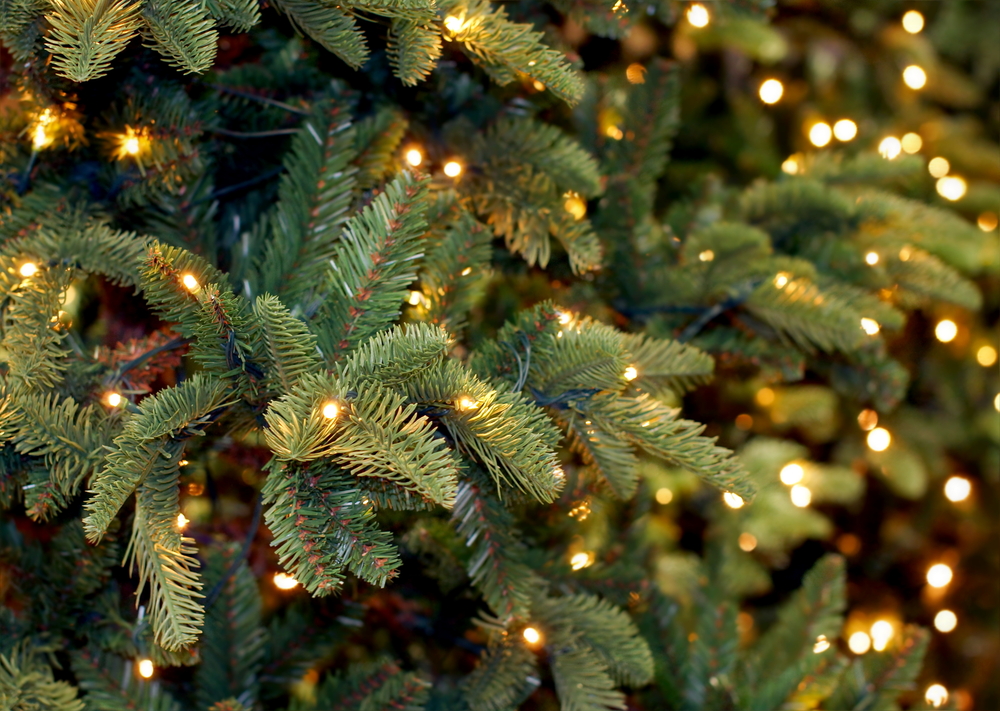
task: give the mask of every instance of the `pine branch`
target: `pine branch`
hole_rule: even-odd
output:
[[[76,82],[88,81],[108,73],[112,61],[124,48],[140,27],[142,5],[124,0],[51,0],[52,13],[45,16],[52,29],[45,42],[46,49],[53,54],[52,64],[59,75]]]
[[[366,61],[369,52],[364,36],[353,17],[338,6],[327,5],[313,0],[274,0],[275,7],[288,16],[294,27],[303,34],[311,38],[353,68],[357,69]]]
[[[206,0],[206,7],[211,15],[219,24],[230,27],[239,32],[245,32],[260,21],[260,8],[257,0]]]
[[[357,122],[355,143],[357,154],[354,163],[358,169],[357,182],[356,186],[358,190],[366,190],[378,187],[392,174],[398,169],[398,152],[399,146],[407,131],[409,122],[405,114],[395,107],[380,107],[371,115],[364,118]]]
[[[214,20],[205,4],[197,0],[145,0],[143,7],[143,16],[151,43],[147,45],[163,56],[170,65],[188,74],[201,73],[209,69],[215,60],[218,35]]]
[[[334,711],[365,711],[374,710],[422,711],[429,696],[430,682],[416,672],[403,672],[395,662],[385,660],[353,665],[344,673],[328,678],[317,692],[317,707]]]
[[[84,711],[84,704],[77,696],[77,690],[66,681],[57,681],[50,666],[43,659],[41,651],[36,651],[31,644],[25,643],[16,646],[7,654],[0,653],[0,701],[8,708],[14,710],[38,708],[47,711]]]
[[[277,394],[287,394],[302,376],[319,370],[321,362],[316,351],[316,339],[303,322],[292,316],[286,307],[275,296],[263,295],[256,299],[253,309],[254,316],[259,323],[264,347],[264,364],[267,375],[264,384],[266,391]]]
[[[419,19],[394,18],[391,23],[387,51],[390,63],[396,76],[405,84],[411,86],[428,77],[436,65],[441,53],[441,39],[439,30],[435,25],[436,17],[433,12],[427,12],[426,16]]]
[[[86,692],[84,699],[87,711],[134,711],[139,708],[145,711],[181,711],[181,705],[168,693],[154,687],[154,683],[141,679],[133,670],[134,660],[125,660],[115,654],[103,652],[89,647],[72,653],[72,668],[81,689]]]
[[[666,389],[681,394],[709,381],[714,371],[714,362],[711,356],[696,347],[673,340],[652,338],[641,334],[623,334],[623,345],[630,355],[630,365],[636,368],[637,376],[636,384],[643,388],[656,391]]]
[[[519,640],[508,635],[494,635],[486,652],[482,655],[476,668],[464,680],[464,695],[472,711],[509,711],[518,707],[540,684],[537,656]]]

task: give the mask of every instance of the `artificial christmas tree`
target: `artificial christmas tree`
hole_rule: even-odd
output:
[[[831,537],[841,510],[809,508],[812,501],[856,505],[865,492],[865,466],[900,495],[917,499],[926,488],[926,451],[915,453],[892,431],[877,426],[907,396],[907,367],[883,336],[943,302],[976,311],[981,291],[966,277],[996,271],[996,241],[948,210],[924,204],[921,161],[897,159],[893,145],[851,156],[800,153],[782,162],[772,139],[736,153],[698,132],[751,136],[761,110],[744,97],[747,54],[766,64],[786,58],[785,7],[767,24],[764,3],[4,3],[0,36],[14,59],[4,118],[1,700],[11,708],[619,709],[891,708],[910,701],[929,633],[901,624],[862,652],[845,620],[845,564],[836,555],[819,560],[775,616],[766,600],[740,602],[770,589],[803,540]],[[696,56],[721,48],[729,78],[728,108],[684,97],[712,83]],[[712,433],[739,447],[737,456],[679,416],[684,393]],[[686,160],[707,142],[726,183]],[[680,64],[655,57],[649,37],[670,35]],[[621,38],[622,66],[593,39]],[[840,411],[868,407],[852,433]]]

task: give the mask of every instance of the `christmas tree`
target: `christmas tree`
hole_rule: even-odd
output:
[[[3,329],[0,351],[0,709],[379,709],[470,710],[987,708],[1000,701],[984,661],[996,647],[989,569],[1000,573],[987,511],[1000,481],[996,347],[1000,150],[995,143],[998,58],[986,30],[999,19],[988,2],[908,10],[901,3],[570,2],[242,0],[6,0],[0,4],[4,81],[0,130]]]

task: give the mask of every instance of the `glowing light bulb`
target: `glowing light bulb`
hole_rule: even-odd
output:
[[[902,76],[905,84],[910,88],[916,90],[922,89],[926,85],[927,77],[925,72],[920,66],[914,65],[910,65],[904,69]]]
[[[955,629],[958,621],[957,616],[953,611],[945,609],[938,612],[935,616],[934,621],[934,625],[937,630],[944,633],[949,633]]]
[[[631,63],[626,70],[626,79],[632,84],[641,84],[645,83],[646,68],[642,65],[637,63]]]
[[[625,135],[618,126],[612,125],[605,130],[605,134],[615,140],[621,141],[624,136]]]
[[[32,134],[32,146],[35,151],[41,150],[46,147],[52,142],[52,138],[47,133],[43,124],[37,123]]]
[[[461,164],[453,160],[454,161],[449,161],[445,164],[443,169],[446,176],[454,178],[460,175],[462,171],[462,167]]]
[[[526,627],[522,633],[524,640],[530,645],[536,645],[540,643],[542,636],[538,629],[532,627]]]
[[[623,376],[627,381],[631,381],[635,379],[638,375],[637,369],[633,366],[629,366],[624,370]]]
[[[324,418],[329,419],[333,419],[337,417],[339,413],[339,409],[338,405],[334,402],[327,402],[322,409],[322,414]]]
[[[995,397],[994,402],[994,406],[997,411],[1000,412],[1000,393],[998,393]]]
[[[862,631],[852,633],[848,641],[848,648],[855,654],[862,655],[868,652],[871,647],[871,639],[868,634]]]
[[[567,311],[560,310],[558,313],[558,321],[561,325],[565,326],[571,322],[573,317],[571,313]]]
[[[941,196],[950,201],[956,201],[962,198],[966,194],[967,186],[965,180],[957,176],[946,176],[938,179],[936,186],[936,190]]]
[[[140,146],[138,138],[134,136],[132,136],[125,139],[122,146],[125,153],[134,156],[139,154]]]
[[[902,150],[902,145],[898,138],[890,136],[883,139],[879,144],[878,151],[880,155],[888,160],[892,160],[899,156]]]
[[[200,286],[196,278],[191,274],[185,274],[182,278],[182,282],[185,288],[192,292],[195,292],[199,290]]]
[[[758,404],[765,407],[771,405],[775,401],[776,397],[774,390],[768,387],[759,389],[754,398]]]
[[[872,251],[865,254],[865,261],[867,264],[872,266],[877,265],[880,260],[878,253]]]
[[[715,254],[713,250],[705,250],[698,254],[699,260],[703,262],[708,262],[714,260]]]
[[[189,519],[182,513],[177,514],[177,525],[178,529],[183,531],[189,524]]]
[[[457,410],[465,411],[474,410],[479,407],[479,403],[469,397],[463,396],[459,401]]]
[[[948,343],[954,340],[958,333],[958,328],[956,323],[949,319],[944,319],[939,321],[935,328],[935,336],[941,343]]]
[[[862,318],[860,322],[861,327],[865,332],[867,334],[871,336],[877,335],[880,331],[880,324],[875,320],[868,318]]]
[[[894,628],[891,622],[884,620],[878,620],[871,627],[871,635],[874,651],[884,651],[894,635]]]
[[[661,487],[655,493],[655,498],[658,503],[662,505],[669,504],[673,498],[673,493],[669,488]]]
[[[785,287],[789,283],[789,278],[787,274],[783,273],[778,273],[775,277],[773,281],[775,287],[780,289]]]
[[[878,415],[876,411],[871,409],[866,409],[860,412],[857,419],[860,428],[865,431],[869,431],[875,428],[878,423]]]
[[[723,499],[726,505],[734,509],[738,509],[743,507],[745,503],[742,497],[737,494],[730,492],[725,492],[723,495]]]
[[[946,498],[953,502],[960,502],[966,500],[971,493],[972,485],[968,478],[958,476],[952,476],[945,482],[944,491]]]
[[[735,425],[740,429],[745,431],[750,430],[753,426],[753,417],[747,413],[741,413],[735,419]]]
[[[594,561],[593,553],[581,552],[573,555],[570,560],[571,569],[575,571],[589,567]]]
[[[803,508],[807,507],[811,502],[811,490],[807,487],[800,485],[794,485],[790,492],[790,497],[793,504],[798,507]]]
[[[405,152],[405,159],[408,164],[414,167],[421,165],[423,158],[421,151],[415,148],[411,148]]]
[[[781,166],[782,171],[790,175],[794,175],[798,173],[800,167],[798,161],[795,157],[790,157],[784,161]]]
[[[830,125],[824,122],[820,122],[815,124],[810,128],[808,136],[811,143],[817,147],[823,147],[829,144],[833,134]]]
[[[922,146],[922,139],[919,134],[913,132],[909,132],[902,137],[901,144],[904,152],[908,154],[915,154],[921,150]]]
[[[464,23],[459,17],[453,16],[447,16],[444,21],[444,25],[450,32],[455,33],[459,32],[462,28]]]
[[[941,178],[947,175],[950,169],[950,163],[946,158],[938,156],[931,159],[928,164],[928,171],[933,178]]]
[[[29,278],[35,275],[38,271],[38,267],[35,263],[31,262],[25,262],[20,266],[19,271],[20,275],[23,277]]]
[[[813,653],[817,654],[821,653],[829,649],[831,645],[825,635],[819,635],[817,638],[813,648]]]
[[[870,431],[867,437],[867,444],[870,449],[877,452],[885,451],[891,443],[891,435],[885,428],[877,427]]]
[[[121,403],[123,399],[119,393],[115,392],[110,392],[106,394],[105,399],[106,404],[113,408],[118,407]]]
[[[977,350],[976,359],[979,364],[984,367],[989,367],[993,365],[997,362],[998,356],[997,350],[993,347],[988,345],[984,345]]]
[[[775,104],[780,100],[783,94],[783,85],[778,79],[768,79],[762,83],[759,89],[759,95],[762,101],[767,104]]]
[[[924,28],[924,17],[919,11],[911,10],[905,13],[902,18],[902,25],[905,31],[912,34],[917,34]]]
[[[152,677],[155,670],[153,662],[149,659],[143,659],[139,661],[138,668],[138,672],[140,676],[147,679]]]
[[[745,552],[752,552],[757,546],[757,538],[748,532],[744,532],[739,535],[738,544],[741,550]]]
[[[936,588],[942,588],[948,585],[953,580],[953,571],[947,564],[939,563],[930,567],[927,572],[926,578],[929,585]]]
[[[926,689],[925,696],[925,701],[935,708],[939,708],[948,702],[949,695],[947,690],[942,684],[933,684]]]
[[[409,292],[407,300],[408,304],[416,306],[426,299],[420,291],[413,290]]]
[[[998,217],[996,213],[987,211],[980,214],[977,219],[977,224],[980,229],[985,232],[990,232],[997,228],[998,222]]]
[[[710,21],[710,16],[706,7],[699,3],[694,3],[688,9],[686,15],[688,22],[693,26],[699,28],[706,27]]]
[[[797,484],[803,479],[804,473],[804,469],[800,464],[794,463],[789,463],[782,468],[780,472],[780,480],[786,485],[791,486]]]
[[[274,585],[281,590],[291,590],[298,586],[298,581],[293,577],[282,572],[274,573],[273,580]]]
[[[833,127],[834,136],[840,141],[845,142],[852,140],[857,136],[858,129],[856,123],[849,119],[841,119],[836,122]]]
[[[583,219],[587,213],[587,204],[577,192],[570,191],[565,194],[564,209],[569,213],[577,220]]]

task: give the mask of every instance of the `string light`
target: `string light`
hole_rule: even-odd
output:
[[[921,149],[923,144],[922,139],[919,134],[913,132],[909,132],[902,137],[901,144],[904,152],[908,154],[917,154]]]
[[[472,267],[465,267],[460,273],[461,276],[467,276],[471,274],[473,270]]]
[[[123,399],[119,393],[111,391],[105,395],[105,403],[109,406],[113,408],[118,407],[121,403]]]
[[[819,635],[817,638],[813,648],[813,654],[819,654],[825,651],[830,648],[831,644],[825,635]]]
[[[939,563],[930,567],[927,572],[926,578],[929,585],[936,588],[942,588],[948,585],[953,580],[953,571],[946,563]]]
[[[789,277],[786,273],[782,272],[775,276],[773,282],[776,288],[781,289],[787,285],[789,281]]]
[[[786,485],[791,486],[797,484],[803,479],[804,473],[803,467],[799,464],[794,462],[786,465],[780,470],[780,480]]]
[[[569,324],[572,320],[573,316],[570,312],[562,310],[558,311],[558,320],[559,324],[564,326]]]
[[[868,265],[872,266],[877,265],[880,260],[878,253],[872,251],[865,254],[865,261]]]
[[[924,17],[919,11],[911,10],[905,13],[902,18],[902,25],[905,31],[912,34],[917,34],[924,28]]]
[[[138,668],[138,672],[140,676],[147,679],[153,676],[155,669],[153,662],[149,659],[143,659],[139,661]]]
[[[950,201],[956,201],[962,198],[965,194],[967,190],[967,184],[963,178],[956,176],[946,176],[938,179],[936,186],[936,190],[941,196]]]
[[[698,2],[690,6],[686,14],[686,18],[691,25],[698,28],[705,28],[710,22],[710,16],[706,7]]]
[[[25,262],[20,266],[19,271],[20,275],[23,277],[29,278],[35,275],[38,271],[38,267],[35,263],[31,262]]]
[[[564,209],[569,213],[577,220],[583,219],[587,213],[587,207],[586,202],[579,194],[574,191],[569,191],[564,194],[565,200],[564,205]]]
[[[925,696],[925,701],[935,708],[939,708],[948,702],[949,695],[947,690],[942,684],[933,684],[926,689]]]
[[[455,16],[447,16],[444,21],[445,26],[451,33],[458,33],[462,28],[464,24],[463,20]]]
[[[878,151],[880,155],[888,160],[892,160],[899,156],[902,150],[902,145],[898,138],[890,136],[883,139],[879,144]]]
[[[594,563],[594,554],[586,552],[581,552],[573,555],[570,560],[571,569],[574,571],[580,570],[588,567]]]
[[[762,83],[759,89],[759,95],[762,101],[766,104],[775,104],[781,99],[784,90],[783,85],[778,79],[768,79]]]
[[[182,283],[186,289],[193,293],[198,291],[200,288],[199,282],[197,280],[192,274],[185,274],[182,278]]]
[[[784,161],[781,166],[782,171],[787,174],[794,175],[798,173],[800,167],[797,159],[793,156]]]
[[[46,127],[55,121],[55,119],[50,108],[46,108],[39,116],[32,131],[32,144],[33,150],[38,151],[43,149],[52,143],[53,137],[47,132]]]
[[[862,318],[860,322],[861,327],[865,332],[867,334],[871,336],[877,335],[880,331],[880,324],[875,320],[868,318]]]
[[[453,160],[448,162],[444,165],[443,170],[446,176],[454,178],[460,175],[462,171],[462,165],[456,161]]]
[[[723,499],[726,505],[734,509],[738,509],[743,507],[745,503],[742,497],[737,494],[730,492],[725,492],[723,495]]]
[[[954,340],[958,333],[958,328],[956,323],[949,319],[944,319],[939,321],[935,328],[935,336],[941,343],[948,343]]]
[[[337,417],[339,413],[339,409],[338,405],[334,402],[327,402],[322,409],[322,414],[324,418],[329,419],[333,419]]]
[[[891,443],[891,435],[885,428],[877,427],[870,431],[867,437],[867,444],[870,449],[877,452],[885,451]]]
[[[589,499],[583,499],[575,504],[568,513],[570,517],[582,522],[587,519],[592,511],[591,508]]]
[[[968,478],[957,476],[952,476],[946,482],[944,488],[944,492],[947,499],[953,502],[960,502],[966,500],[971,493],[972,485]]]
[[[629,366],[624,370],[623,377],[628,381],[632,381],[638,377],[638,373],[637,369],[633,366]]]
[[[832,130],[828,123],[822,122],[818,122],[810,128],[808,136],[811,143],[817,147],[823,147],[830,143],[832,136]]]
[[[298,581],[293,577],[283,572],[274,573],[273,582],[276,587],[281,590],[289,590],[293,589],[299,585]]]
[[[522,633],[524,640],[530,645],[538,645],[542,639],[541,633],[536,628],[528,626],[524,629]]]
[[[865,431],[869,431],[875,428],[878,423],[878,415],[876,411],[872,409],[865,409],[859,413],[857,420],[860,428]]]
[[[943,633],[949,633],[955,629],[958,621],[957,616],[953,611],[945,609],[938,612],[935,616],[934,621],[934,625],[937,630]]]
[[[414,167],[421,165],[423,158],[421,151],[415,148],[411,148],[405,152],[405,159],[408,164]]]
[[[646,68],[642,65],[638,63],[631,63],[626,70],[626,79],[632,84],[641,84],[645,83]]]
[[[540,81],[536,79],[532,83],[532,87],[537,91],[545,91],[545,85]]]
[[[125,126],[125,133],[118,136],[118,147],[116,156],[120,161],[128,156],[137,157],[143,152],[147,139],[130,126]]]
[[[790,497],[793,504],[800,508],[806,508],[811,502],[811,490],[807,487],[800,485],[794,485],[790,491]]]
[[[745,552],[752,552],[757,546],[758,542],[756,537],[746,531],[740,534],[738,541],[738,544],[741,550]]]
[[[189,519],[182,513],[177,514],[177,526],[179,530],[183,531],[189,524]]]
[[[1000,393],[999,393],[995,396],[994,401],[994,406],[997,411],[1000,412]]]
[[[461,411],[468,411],[477,409],[480,403],[466,396],[462,396],[459,401],[457,407]]]
[[[408,296],[407,301],[410,305],[416,306],[421,304],[426,305],[427,301],[425,296],[421,291],[414,290],[410,291]]]
[[[833,127],[833,135],[840,141],[847,142],[855,138],[858,130],[855,122],[849,119],[841,119],[836,122]]]
[[[950,169],[950,163],[946,158],[938,156],[931,159],[928,164],[928,171],[933,178],[940,178],[946,176]]]
[[[609,137],[615,140],[620,141],[624,136],[624,134],[618,126],[612,125],[605,130],[605,134]]]
[[[708,262],[714,260],[715,256],[714,251],[709,249],[701,252],[698,256],[699,260],[703,262]]]
[[[767,386],[757,391],[755,398],[756,402],[760,405],[766,407],[770,405],[775,401],[776,397],[775,391]]]
[[[655,493],[656,502],[662,505],[669,504],[673,498],[673,493],[669,488],[661,487]]]
[[[997,350],[993,347],[988,345],[984,345],[977,350],[976,359],[979,364],[984,367],[990,367],[996,363],[998,358]]]
[[[910,65],[904,69],[902,76],[905,84],[910,88],[916,90],[922,89],[926,85],[927,77],[925,72],[920,66],[914,65]]]
[[[848,647],[855,655],[862,655],[868,652],[871,647],[871,639],[868,634],[862,631],[852,633],[848,641]]]
[[[997,228],[998,222],[998,217],[996,213],[987,211],[980,214],[977,219],[977,224],[980,229],[985,232],[990,232]]]
[[[565,485],[566,479],[565,472],[561,466],[555,465],[552,470],[553,481],[556,489],[561,489]]]
[[[894,635],[894,628],[891,622],[884,620],[878,620],[871,627],[871,636],[874,650],[880,652],[885,650]]]

